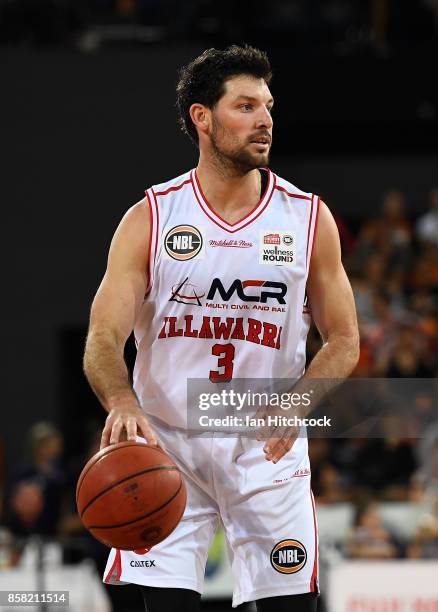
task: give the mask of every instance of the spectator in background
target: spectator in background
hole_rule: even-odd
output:
[[[389,559],[397,556],[397,550],[392,537],[382,524],[377,504],[371,500],[363,500],[356,505],[353,526],[346,542],[346,555],[351,558],[356,559]]]
[[[436,355],[438,351],[438,296],[434,295],[434,291],[423,288],[413,293],[410,299],[409,307],[412,314],[416,319],[418,332],[421,333],[427,345],[428,350],[431,355]]]
[[[434,501],[431,513],[425,516],[421,522],[407,551],[407,556],[412,559],[438,559],[438,495]]]
[[[381,266],[385,273],[393,272],[399,269],[405,270],[410,261],[411,253],[412,232],[410,223],[406,216],[406,202],[403,192],[396,190],[390,190],[383,197],[382,213],[379,218],[365,222],[361,227],[356,247],[349,263],[349,269],[354,274],[360,274],[364,269],[364,264],[368,264],[371,258],[377,258],[381,260]],[[387,279],[385,275],[385,284]]]
[[[339,214],[334,214],[334,218],[338,229],[341,246],[342,258],[348,258],[353,251],[355,244],[355,240],[347,224]]]
[[[24,543],[26,537],[32,534],[37,534],[49,537],[55,537],[62,512],[67,482],[61,459],[63,448],[63,439],[61,434],[55,426],[48,422],[41,422],[34,425],[29,433],[30,459],[20,465],[13,476],[11,492],[6,501],[6,523],[13,535]]]
[[[438,249],[434,248],[424,249],[420,256],[416,260],[414,268],[411,275],[410,284],[412,288],[415,292],[421,291],[432,292],[436,295],[438,291]]]
[[[373,370],[374,375],[382,375],[384,366],[388,359],[392,349],[399,325],[394,313],[391,310],[390,298],[388,292],[382,289],[375,289],[371,296],[372,300],[371,305],[372,307],[370,320],[363,322],[360,326],[361,336],[367,343],[371,351],[374,365]]]
[[[385,286],[387,294],[389,298],[391,312],[396,319],[399,320],[406,319],[409,314],[406,293],[406,283],[407,271],[399,268],[393,271],[390,270]]]
[[[417,462],[414,447],[414,440],[391,437],[359,440],[357,445],[355,458],[352,463],[357,495],[372,494],[388,501],[406,501],[409,497],[411,479],[417,467]]]
[[[339,472],[331,463],[328,462],[320,467],[317,497],[319,504],[328,504],[348,501],[348,492],[343,485],[341,475]]]
[[[418,220],[415,228],[416,234],[419,240],[426,245],[429,245],[434,247],[438,247],[438,187],[434,187],[429,194],[429,202],[430,206],[429,211],[422,215]]]
[[[384,196],[381,216],[379,220],[379,239],[381,252],[385,252],[387,257],[386,262],[388,267],[391,272],[395,271],[399,269],[406,270],[411,260],[412,254],[411,248],[412,236],[412,232],[411,225],[406,215],[406,200],[404,195],[401,191],[395,190],[390,190]]]
[[[419,456],[420,464],[418,472],[418,477],[423,484],[426,498],[434,500],[438,497],[438,423],[436,422],[427,428],[425,435],[419,442],[417,450]]]
[[[340,473],[333,464],[331,457],[332,444],[327,438],[311,438],[309,441],[309,453],[312,463],[312,489],[319,504],[333,503],[335,502],[346,501],[345,490],[342,485],[342,481]]]
[[[375,292],[383,286],[385,275],[385,259],[377,252],[367,258],[364,253],[360,254],[364,246],[364,242],[359,238],[358,248],[359,250],[357,254],[360,261],[360,272],[356,269],[355,275],[352,279],[352,285],[355,297],[357,312],[360,325],[375,321],[374,302],[374,298]],[[372,251],[374,248],[370,242],[370,248]]]
[[[11,556],[10,561],[11,565],[15,565],[19,560],[28,536],[40,532],[39,523],[44,507],[44,497],[42,487],[38,484],[30,480],[21,482],[14,488],[10,499],[9,506],[10,513],[7,527],[13,536],[13,541],[11,547]]]
[[[427,344],[425,338],[413,327],[405,326],[399,330],[392,353],[388,360],[384,369],[388,378],[425,378],[432,377],[434,373],[433,363],[432,359],[427,350]]]
[[[379,253],[379,227],[377,221],[373,220],[368,220],[360,226],[356,244],[347,262],[347,266],[350,273],[355,276],[361,276],[364,271],[364,264],[367,263],[372,256]]]

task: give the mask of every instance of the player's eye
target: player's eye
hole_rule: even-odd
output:
[[[251,110],[252,109],[252,105],[247,103],[245,104],[240,105],[240,108],[244,110],[246,112]]]

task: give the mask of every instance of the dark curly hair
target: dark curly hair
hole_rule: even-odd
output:
[[[272,76],[271,66],[267,54],[260,50],[247,45],[243,46],[232,45],[223,50],[212,48],[208,49],[186,66],[180,70],[179,79],[176,90],[177,94],[176,103],[178,114],[178,121],[182,130],[198,145],[198,134],[189,114],[189,110],[192,104],[199,103],[205,105],[212,110],[224,93],[224,83],[230,77],[240,75],[248,75],[258,78],[263,78],[269,86]]]

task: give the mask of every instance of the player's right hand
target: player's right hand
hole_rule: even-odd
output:
[[[123,432],[126,431],[127,439],[135,441],[138,435],[143,436],[148,444],[158,446],[158,441],[155,433],[141,408],[134,402],[128,404],[112,408],[107,417],[101,439],[100,450],[112,444],[118,443]]]

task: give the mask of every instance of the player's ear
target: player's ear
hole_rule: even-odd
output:
[[[202,132],[207,133],[210,127],[210,110],[202,104],[196,103],[191,105],[189,111],[191,119],[195,126]]]

